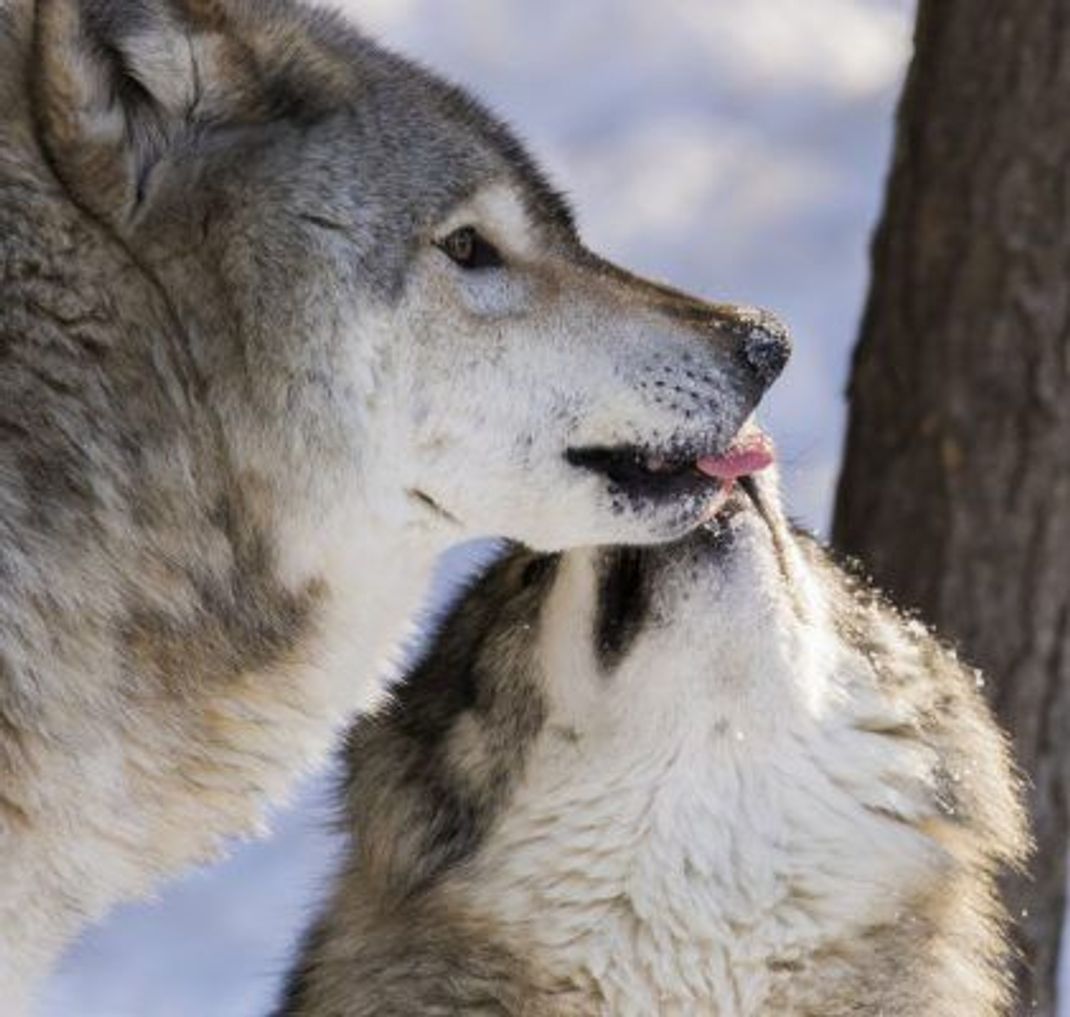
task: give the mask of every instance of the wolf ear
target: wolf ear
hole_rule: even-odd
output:
[[[169,151],[209,123],[241,114],[250,69],[238,47],[230,43],[225,34],[226,16],[220,0],[39,0],[36,33],[35,90],[39,122],[46,148],[62,181],[82,204],[117,225],[129,220],[143,203],[152,170]]]

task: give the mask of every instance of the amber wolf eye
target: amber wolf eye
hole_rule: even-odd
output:
[[[465,226],[456,229],[435,245],[442,250],[458,265],[467,270],[472,270],[498,267],[502,265],[503,261],[497,249],[478,233],[474,227]]]

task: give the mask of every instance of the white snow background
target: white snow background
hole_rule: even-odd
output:
[[[582,231],[591,246],[630,267],[697,293],[770,307],[791,323],[797,344],[793,362],[767,402],[763,420],[778,440],[789,505],[796,516],[822,532],[827,524],[843,429],[843,388],[867,279],[867,251],[886,169],[894,104],[909,55],[913,0],[456,0],[351,0],[342,4],[381,40],[469,86],[514,124],[577,207]],[[71,948],[45,992],[40,1017],[251,1017],[268,1013],[297,937],[330,873],[329,782],[326,775],[306,785],[292,808],[278,812],[271,839],[237,846],[230,861],[177,880],[154,902],[123,907]],[[463,554],[445,565],[436,599],[464,566]]]

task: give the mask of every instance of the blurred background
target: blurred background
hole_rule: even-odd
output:
[[[910,53],[913,2],[904,0],[613,0],[350,0],[345,9],[383,42],[430,65],[473,90],[518,128],[557,185],[571,194],[587,243],[614,260],[702,295],[769,306],[791,323],[797,343],[792,365],[767,402],[764,419],[779,443],[789,507],[805,525],[827,534],[843,434],[845,380],[866,286],[868,238],[878,212],[889,153],[894,105]],[[236,847],[230,861],[175,882],[155,903],[123,908],[71,949],[47,992],[42,1017],[251,1017],[268,1011],[295,941],[330,871],[329,782],[326,774],[304,786],[291,808],[276,815],[272,839]],[[446,563],[436,598],[467,564],[464,554]]]

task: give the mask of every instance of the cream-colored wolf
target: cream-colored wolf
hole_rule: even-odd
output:
[[[583,248],[567,208],[509,132],[463,93],[369,42],[336,16],[278,0],[0,0],[0,852],[0,997],[5,1015],[17,1013],[68,938],[118,900],[140,894],[180,867],[214,856],[226,837],[255,829],[266,803],[324,754],[340,724],[378,699],[382,671],[443,547],[476,534],[503,534],[544,550],[598,542],[654,543],[686,533],[708,513],[719,483],[701,468],[723,454],[786,358],[787,341],[774,319],[751,310],[707,303],[633,277]]]
[[[988,1017],[1005,1013],[1007,940],[994,882],[1000,866],[1020,861],[1027,840],[1006,749],[969,672],[918,623],[906,621],[784,521],[771,475],[743,480],[713,522],[671,546],[572,551],[555,557],[512,552],[464,597],[389,710],[358,722],[349,744],[344,816],[351,841],[334,891],[304,945],[280,1013],[288,1017],[444,1017],[456,1014],[514,1017]]]

